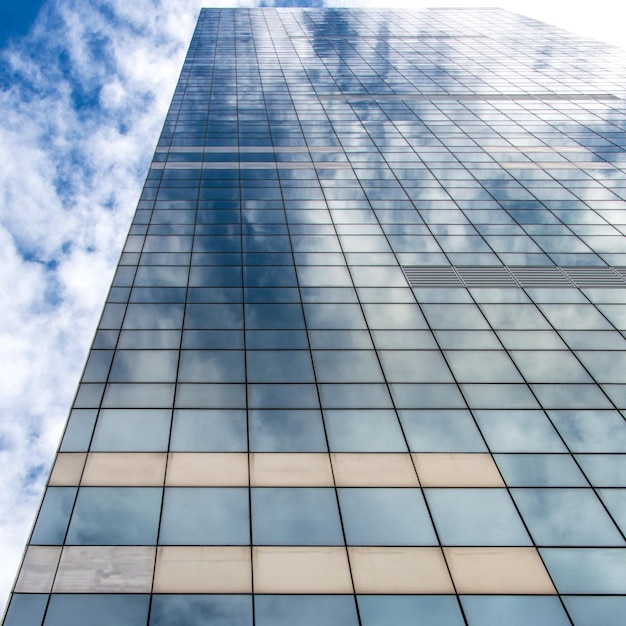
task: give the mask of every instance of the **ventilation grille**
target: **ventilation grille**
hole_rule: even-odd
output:
[[[626,267],[571,267],[537,266],[404,266],[403,270],[410,285],[415,288],[434,287],[451,287],[540,288],[626,288]]]

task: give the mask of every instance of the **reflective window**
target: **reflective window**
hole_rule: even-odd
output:
[[[334,489],[322,488],[252,488],[252,530],[254,543],[258,545],[340,545],[344,543]]]
[[[437,541],[424,502],[423,497],[418,489],[404,488],[375,489],[371,488],[347,489],[338,489],[341,511],[348,545],[436,545]]]
[[[165,489],[161,526],[159,534],[159,543],[166,545],[240,545],[249,543],[249,519],[247,490],[242,488],[189,488],[177,487]]]
[[[161,488],[126,487],[83,487],[79,491],[67,536],[67,544],[92,545],[148,545],[156,543],[162,494]]]

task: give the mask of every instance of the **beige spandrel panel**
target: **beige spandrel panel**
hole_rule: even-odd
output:
[[[162,486],[164,480],[166,460],[166,453],[90,453],[87,459],[81,485],[86,486]]]
[[[307,546],[266,546],[253,548],[254,593],[296,594],[352,594],[353,590],[345,547]]]
[[[443,549],[458,593],[478,594],[556,594],[555,589],[536,549],[529,547],[452,547]]]
[[[51,474],[49,482],[49,486],[71,486],[78,485],[80,481],[86,457],[86,453],[59,453],[56,458]]]
[[[187,453],[179,452],[169,454],[165,486],[193,486],[198,487],[207,486],[248,486],[248,455],[244,453]]]
[[[156,548],[151,546],[65,546],[62,552],[58,570],[53,587],[53,593],[149,593],[151,589]]]
[[[453,586],[440,548],[430,547],[349,547],[348,551],[355,589],[355,593],[370,594],[437,594],[454,593]]]
[[[328,454],[320,453],[251,453],[250,458],[250,466],[251,486],[303,486],[333,486],[333,477]]]
[[[15,592],[24,593],[49,593],[51,589],[59,560],[61,552],[61,546],[28,546],[15,588]]]
[[[416,473],[409,453],[332,453],[331,457],[336,484],[339,487],[418,487],[419,485]]]
[[[252,589],[251,554],[249,547],[231,546],[166,546],[158,548],[153,593],[250,593]]]
[[[424,487],[505,487],[504,482],[490,454],[474,453],[414,453],[413,457],[420,483]]]

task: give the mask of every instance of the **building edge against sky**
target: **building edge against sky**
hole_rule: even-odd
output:
[[[202,11],[128,237],[3,625],[143,625],[216,623],[264,626],[410,624],[417,614],[425,624],[620,624],[626,607],[624,363],[626,308],[625,68],[602,48],[502,10],[399,11],[238,9]]]

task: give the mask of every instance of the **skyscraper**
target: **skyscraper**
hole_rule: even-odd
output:
[[[4,626],[150,626],[207,624],[228,626],[589,625],[620,625],[626,612],[625,387],[626,276],[625,65],[616,52],[500,10],[391,11],[203,9],[182,70],[12,596]]]

